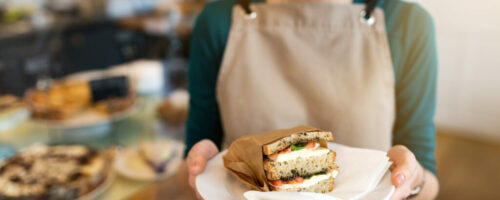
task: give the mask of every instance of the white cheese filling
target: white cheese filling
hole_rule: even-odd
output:
[[[294,160],[300,157],[307,158],[305,157],[320,156],[326,154],[329,152],[329,149],[325,148],[321,149],[318,150],[318,149],[320,145],[319,143],[316,143],[315,147],[310,149],[303,148],[303,149],[281,154],[278,155],[275,161],[277,162],[281,162],[290,160]]]
[[[313,176],[308,179],[303,179],[305,180],[301,183],[288,184],[284,184],[280,186],[277,186],[278,188],[283,189],[303,188],[306,188],[316,184],[321,181],[328,179],[331,177],[335,178],[338,174],[338,170],[332,170],[331,172],[327,174],[317,175]]]

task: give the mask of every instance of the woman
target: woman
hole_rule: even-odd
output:
[[[435,145],[435,129],[433,120],[435,105],[437,58],[435,46],[433,22],[429,14],[416,4],[395,0],[274,0],[252,2],[252,7],[245,1],[219,0],[208,4],[198,18],[192,38],[189,76],[191,100],[187,131],[186,153],[190,184],[195,189],[194,178],[205,169],[206,161],[218,153],[223,141],[228,144],[242,135],[305,124],[334,132],[336,142],[357,147],[385,150],[394,163],[391,167],[392,182],[397,187],[392,199],[404,199],[413,196],[417,199],[434,199],[438,190],[434,155]]]

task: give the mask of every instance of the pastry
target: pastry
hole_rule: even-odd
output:
[[[159,106],[157,110],[158,115],[162,119],[167,123],[173,125],[181,125],[187,120],[189,104],[189,95],[187,91],[183,90],[176,90],[169,95],[166,100],[163,101]]]
[[[106,178],[111,167],[111,161],[114,155],[112,150],[104,151],[100,152],[81,145],[59,145],[53,146],[39,145],[35,145],[0,163],[0,199],[19,200],[31,199],[38,200],[44,200],[75,199],[90,192],[101,184]]]

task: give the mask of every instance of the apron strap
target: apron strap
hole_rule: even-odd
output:
[[[250,8],[249,1],[247,0],[238,0],[238,2],[248,16],[249,15],[253,12],[252,11]]]
[[[365,18],[369,19],[372,13],[375,8],[378,1],[379,0],[367,0],[365,12],[366,13]],[[245,13],[249,15],[253,12],[252,11],[250,8],[249,0],[238,0],[238,2],[245,12]]]
[[[368,0],[366,4],[366,8],[365,11],[366,13],[365,18],[367,19],[371,17],[371,15],[375,8],[378,2],[378,0]]]

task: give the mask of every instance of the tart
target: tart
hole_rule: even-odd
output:
[[[109,150],[100,152],[81,145],[57,145],[53,146],[39,145],[35,145],[0,163],[0,199],[19,200],[31,199],[36,200],[44,200],[75,199],[87,194],[104,182],[111,168],[111,161],[113,157],[113,151]]]

